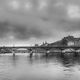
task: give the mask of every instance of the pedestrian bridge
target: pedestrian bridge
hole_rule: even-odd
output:
[[[39,47],[31,46],[24,46],[26,47],[22,46],[19,46],[15,47],[0,47],[0,51],[3,50],[13,50],[11,51],[20,50],[24,50],[33,51],[31,50],[35,51],[37,50],[40,51],[42,50],[47,51],[49,50],[54,51],[58,51],[56,50],[61,51],[65,51],[63,52],[67,51],[71,51],[69,50],[74,51],[78,51],[79,53],[80,49],[80,46],[37,46]]]

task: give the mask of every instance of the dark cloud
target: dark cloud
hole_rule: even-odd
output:
[[[57,25],[58,23],[58,28],[59,26],[60,30],[67,32],[78,31],[80,31],[80,20],[76,21],[78,20],[74,21],[76,20],[72,20],[60,19],[62,20],[58,20]]]
[[[6,36],[6,33],[10,32],[9,31],[9,27],[7,23],[6,22],[2,23],[4,22],[0,22],[0,36],[1,38]]]
[[[62,32],[62,34],[69,32],[75,31],[79,31],[80,29],[80,22],[79,18],[78,20],[73,20],[73,19],[71,20],[70,18],[70,21],[68,17],[67,19],[67,11],[65,7],[52,7],[53,3],[52,4],[50,3],[51,4],[48,9],[44,11],[41,13],[42,12],[38,13],[37,11],[28,12],[27,14],[27,12],[23,13],[23,10],[19,11],[17,11],[9,10],[7,6],[7,8],[5,8],[5,5],[3,9],[0,9],[0,13],[1,11],[0,16],[0,38],[3,38],[12,33],[13,33],[14,38],[16,39],[23,40],[27,40],[31,38],[37,38],[39,39],[48,37],[46,38],[54,37],[55,39],[55,36],[59,35],[61,35],[56,33]],[[75,1],[70,0],[69,2],[69,0],[65,0],[65,3],[69,4],[67,3],[71,2],[69,3],[74,2],[76,1],[74,0]],[[58,2],[58,0],[56,1],[57,0],[53,0],[54,3]],[[3,3],[4,5],[4,1],[2,1]]]
[[[23,26],[21,25],[15,24],[17,25],[13,24],[12,24],[8,22],[4,21],[5,22],[0,22],[0,38],[2,38],[6,37],[6,35],[9,36],[12,32],[13,34],[15,39],[22,40],[27,40],[33,37],[33,38],[37,38],[48,37],[50,36],[50,32],[49,35],[47,30],[47,32],[43,30],[41,30],[37,27],[34,27],[34,25],[32,26],[27,26],[29,25],[24,26],[23,24]],[[46,29],[45,28],[45,30],[46,30]],[[45,32],[46,32],[46,33],[45,34]],[[7,35],[7,34],[8,34],[9,35]]]
[[[22,26],[17,27],[15,26],[13,31],[16,35],[15,34],[16,39],[28,39],[32,37],[37,38],[45,37],[47,35],[45,33],[37,28],[35,28],[35,27],[30,29],[27,27],[20,27]]]

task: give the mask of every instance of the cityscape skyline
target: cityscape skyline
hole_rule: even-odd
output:
[[[36,40],[37,41],[33,40],[32,43],[30,42],[32,41],[28,42],[24,41],[21,41],[21,43],[18,41],[19,42],[15,41],[16,42],[7,41],[9,42],[5,41],[0,44],[1,47],[10,46],[14,47],[19,46],[34,46],[39,45],[37,46],[49,44],[54,44],[58,45],[57,43],[57,42],[61,43],[59,45],[62,44],[62,43],[65,37],[66,40],[69,40],[67,41],[71,43],[78,42],[76,43],[80,44],[79,40],[80,42],[80,37],[77,37],[72,35],[68,35],[63,37],[62,38],[50,41],[48,40],[49,41],[45,40],[39,42]],[[32,44],[28,44],[30,43],[31,43]],[[3,44],[4,42],[4,46]],[[77,41],[76,42],[76,40],[77,40]],[[5,43],[6,42],[8,43]],[[65,43],[66,43],[66,42],[65,41]]]

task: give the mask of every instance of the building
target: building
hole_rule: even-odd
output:
[[[74,46],[76,44],[72,41],[69,41],[67,44],[67,46]]]
[[[60,40],[50,44],[47,45],[49,46],[80,46],[80,38],[76,38],[72,36],[69,36],[65,37]]]
[[[75,46],[75,38],[72,36],[68,36],[66,37],[65,37],[67,45],[68,46]]]
[[[66,36],[67,42],[67,46],[80,46],[80,38],[75,38],[72,36],[68,36],[67,38]]]
[[[44,43],[39,46],[48,46],[49,44],[45,41],[46,42],[42,42]]]

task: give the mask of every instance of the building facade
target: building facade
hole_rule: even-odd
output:
[[[50,44],[48,45],[51,46],[80,46],[80,38],[76,38],[72,36],[66,36],[68,37],[64,37],[63,39]]]

